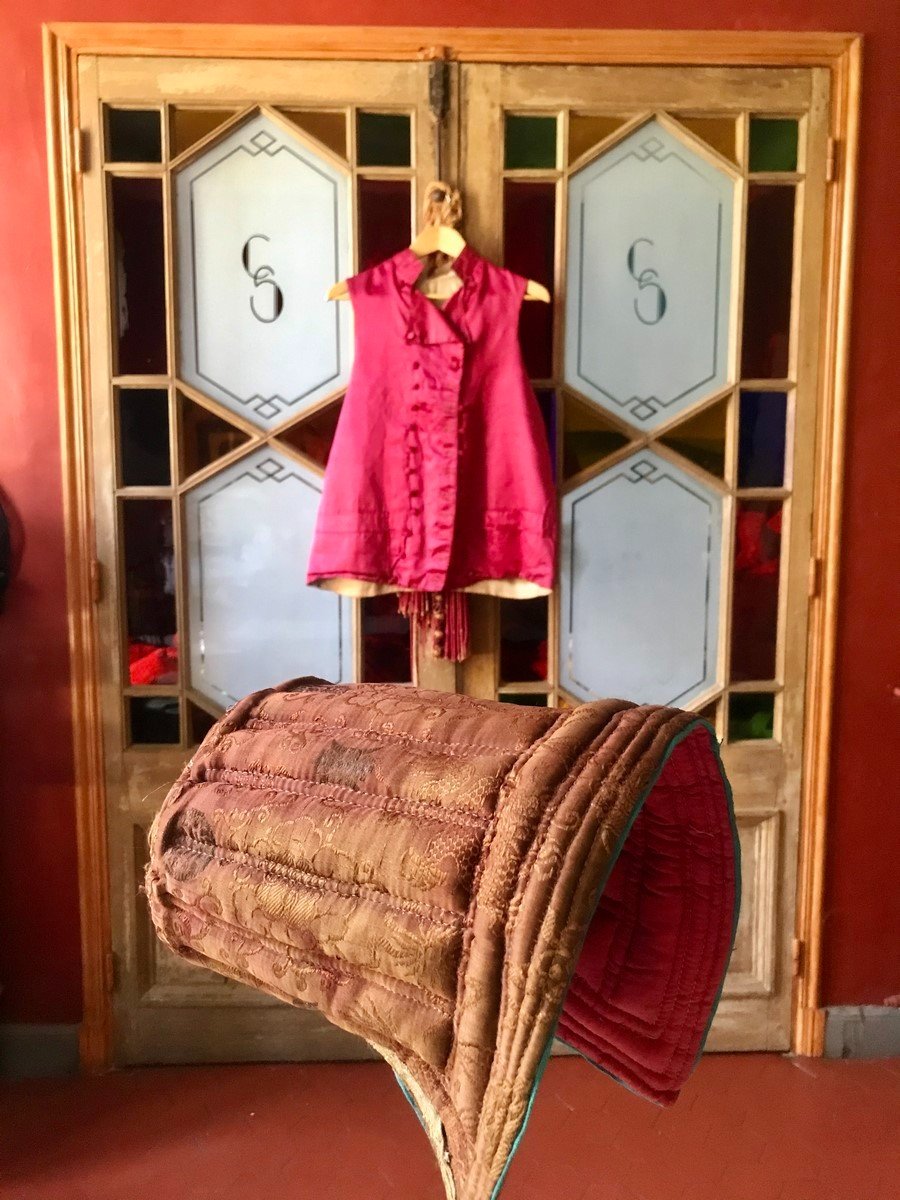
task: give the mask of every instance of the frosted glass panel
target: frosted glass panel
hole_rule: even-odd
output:
[[[720,494],[655,454],[644,449],[562,497],[562,531],[560,651],[561,686],[583,701],[610,696],[645,703],[686,705],[715,681],[717,674],[718,606],[722,515]]]
[[[180,372],[185,381],[261,427],[269,428],[297,415],[346,384],[351,359],[350,306],[330,303],[325,298],[331,284],[350,273],[350,193],[346,170],[261,114],[224,137],[177,173],[175,185],[178,241]]]
[[[729,315],[732,276],[731,251],[735,180],[653,119],[576,172],[569,180],[569,225],[565,365],[566,381],[590,400],[641,428],[653,429],[728,383]]]
[[[197,691],[226,707],[249,692],[295,676],[316,675],[337,683],[350,680],[350,601],[333,593],[305,586],[305,575],[321,488],[321,479],[281,454],[263,447],[190,491],[185,500],[190,608],[190,682]]]

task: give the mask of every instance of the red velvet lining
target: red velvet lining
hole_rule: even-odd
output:
[[[736,893],[736,853],[726,788],[707,730],[699,726],[675,746],[631,829],[608,880],[589,930],[567,995],[556,1035],[635,1091],[662,1104],[672,1103],[692,1070],[703,1043],[731,951]]]

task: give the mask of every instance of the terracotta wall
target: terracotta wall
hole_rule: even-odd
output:
[[[900,368],[896,333],[900,310],[895,161],[900,138],[900,111],[895,101],[899,9],[896,0],[721,0],[713,7],[694,0],[567,0],[459,0],[451,7],[428,0],[347,0],[337,6],[302,0],[204,0],[140,3],[135,0],[63,0],[53,5],[5,5],[0,36],[0,361],[4,367],[0,418],[0,491],[14,528],[17,572],[0,628],[0,1021],[76,1021],[80,1010],[77,895],[56,377],[39,21],[47,20],[112,21],[204,21],[348,23],[495,25],[797,29],[850,29],[867,35],[847,486],[830,845],[828,863],[826,1003],[877,1002],[900,989],[897,949],[900,920],[900,807],[897,794],[898,640],[890,589],[898,548],[896,477]]]

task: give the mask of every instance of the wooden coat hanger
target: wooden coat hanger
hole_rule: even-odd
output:
[[[468,244],[455,227],[462,215],[459,191],[440,181],[435,181],[427,186],[423,228],[410,245],[409,249],[418,257],[423,259],[439,252],[454,261]],[[524,298],[549,303],[551,298],[547,289],[536,281],[528,280]],[[327,296],[328,300],[341,300],[350,297],[346,279],[332,285]],[[447,299],[446,289],[435,291],[435,298]],[[429,295],[428,290],[422,289],[425,296]]]

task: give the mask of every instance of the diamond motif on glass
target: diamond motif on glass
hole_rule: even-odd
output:
[[[276,144],[276,138],[270,134],[265,132],[260,132],[251,139],[251,143],[264,151]]]
[[[664,148],[664,143],[657,138],[652,138],[642,144],[641,148],[644,152],[644,156],[657,156],[659,152]]]

